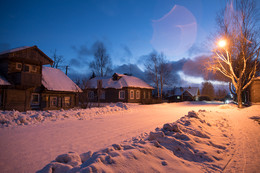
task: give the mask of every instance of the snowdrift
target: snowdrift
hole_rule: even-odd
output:
[[[48,164],[43,169],[38,171],[38,173],[49,173],[54,172],[56,173],[67,172],[71,173],[76,172],[84,173],[82,172],[221,172],[225,167],[228,162],[231,144],[230,127],[228,121],[216,112],[208,112],[204,110],[201,110],[197,112],[192,111],[175,122],[164,124],[162,128],[157,128],[149,134],[145,133],[131,139],[120,144],[114,144],[107,148],[94,152],[89,151],[85,153],[79,154],[75,152],[70,152],[57,156],[55,160]]]
[[[47,121],[51,121],[62,120],[70,118],[79,119],[79,120],[90,119],[95,117],[98,115],[116,112],[119,111],[129,110],[129,104],[119,102],[114,104],[112,103],[104,107],[98,107],[87,109],[78,109],[62,110],[64,109],[59,110],[37,111],[29,111],[25,112],[13,111],[0,111],[0,127],[6,127],[11,126],[24,125],[35,124]]]

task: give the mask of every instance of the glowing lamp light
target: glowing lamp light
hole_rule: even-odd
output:
[[[218,42],[218,46],[223,48],[223,46],[224,48],[227,44],[226,40],[221,40]]]

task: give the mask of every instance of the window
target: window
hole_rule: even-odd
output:
[[[151,97],[151,93],[152,92],[148,91],[148,99],[152,98]]]
[[[130,90],[130,99],[134,99],[134,90]]]
[[[180,99],[180,96],[177,96],[177,99]]]
[[[119,99],[125,99],[125,91],[121,90],[123,91],[119,91]]]
[[[31,72],[37,72],[37,67],[34,65],[32,65],[30,71]]]
[[[143,91],[143,99],[146,99],[146,93],[147,92]]]
[[[140,99],[140,90],[137,90],[136,93],[136,99]]]
[[[57,107],[57,97],[55,97],[51,96],[50,99],[50,106],[52,106]]]
[[[31,105],[39,105],[40,103],[40,95],[37,93],[32,93],[31,98]]]
[[[94,99],[94,91],[89,91],[88,94],[88,99]]]
[[[22,70],[22,63],[16,63],[16,70],[20,70],[18,71]]]
[[[26,63],[24,70],[25,72],[29,72],[30,70],[30,65],[27,65]]]
[[[66,106],[70,106],[71,104],[71,97],[67,96],[65,97],[64,98],[64,105]]]

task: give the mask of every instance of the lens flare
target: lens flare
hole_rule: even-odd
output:
[[[196,19],[192,13],[186,8],[182,6],[176,5],[171,9],[171,11],[158,20],[153,20],[153,36],[151,42],[155,50],[164,52],[166,55],[171,57],[176,56],[182,55],[184,53],[189,50],[189,49],[194,43],[196,39],[197,33],[197,24]]]

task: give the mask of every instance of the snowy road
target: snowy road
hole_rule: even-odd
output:
[[[128,140],[145,132],[149,133],[157,127],[161,127],[164,123],[173,122],[185,115],[188,111],[193,110],[198,111],[199,109],[214,110],[219,110],[218,105],[211,104],[209,105],[204,105],[184,103],[176,103],[174,104],[167,104],[140,106],[136,105],[132,106],[130,110],[103,115],[100,115],[90,120],[67,120],[51,122],[45,122],[41,124],[4,128],[0,129],[0,146],[1,150],[0,157],[0,168],[1,172],[34,172],[42,168],[51,161],[58,155],[72,151],[82,153],[90,150],[95,151],[106,147],[112,144]],[[259,170],[259,154],[259,128],[254,121],[242,116],[246,110],[239,111],[236,109],[231,110],[227,109],[220,109],[228,114],[233,121],[232,125],[235,144],[234,155],[225,170],[228,172],[235,170],[243,170],[246,172],[250,172],[254,170]],[[254,109],[250,109],[249,114],[253,116],[260,112],[259,106],[255,106]],[[235,119],[233,115],[238,115]],[[248,129],[242,133],[241,133],[244,129]],[[240,125],[243,120],[243,126]],[[251,144],[246,143],[248,140]]]
[[[232,154],[233,155],[230,160],[224,172],[238,172],[253,173],[260,172],[260,127],[256,122],[249,118],[256,115],[260,115],[259,111],[259,107],[258,105],[258,109],[250,110],[243,110],[245,116],[241,116],[239,113],[243,112],[239,110],[238,114],[233,114],[233,116],[230,116],[231,121],[229,122],[232,122],[231,126],[233,130],[234,144],[234,148]],[[255,110],[258,110],[258,114],[257,111]]]

